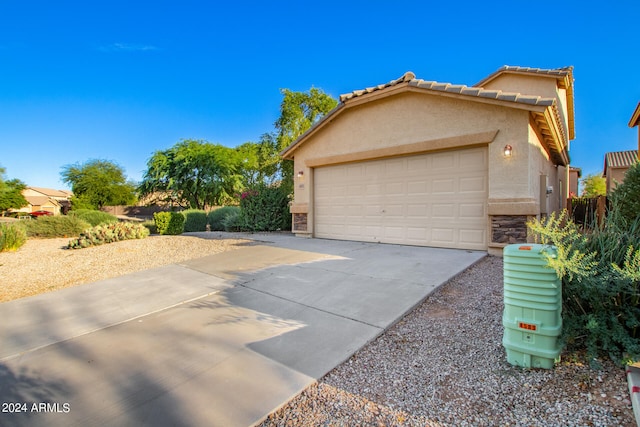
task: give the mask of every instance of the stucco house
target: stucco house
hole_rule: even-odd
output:
[[[579,182],[582,175],[582,172],[581,168],[573,167],[569,167],[569,198],[576,197],[580,194],[579,191]]]
[[[616,186],[624,181],[625,175],[627,171],[638,159],[638,150],[626,150],[628,151],[610,152],[606,153],[605,156],[603,172],[603,176],[606,180],[606,192],[608,196]]]
[[[27,187],[22,192],[22,194],[28,202],[27,206],[20,209],[21,212],[33,212],[41,210],[51,212],[55,215],[65,212],[70,208],[70,201],[72,194],[70,191],[53,189],[38,187]]]
[[[481,250],[499,254],[506,244],[527,241],[526,221],[565,207],[569,180],[569,141],[574,138],[573,68],[547,69],[504,66],[472,87],[417,79],[410,71],[394,81],[341,95],[339,105],[282,152],[283,157],[294,161],[294,197],[290,209],[293,216],[293,231],[297,236]]]

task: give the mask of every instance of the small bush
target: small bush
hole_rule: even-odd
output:
[[[149,230],[141,224],[136,224],[128,222],[117,222],[115,223],[102,224],[89,229],[84,232],[77,238],[69,242],[68,248],[73,249],[78,249],[98,245],[106,244],[124,240],[139,239],[146,238],[149,234]]]
[[[154,218],[158,233],[161,235],[178,235],[182,233],[184,229],[185,216],[178,212],[158,212],[154,214]]]
[[[43,216],[38,219],[24,222],[28,237],[48,238],[71,237],[75,237],[92,226],[89,223],[79,218],[72,216],[63,216]]]
[[[149,230],[150,234],[158,234],[157,227],[154,220],[148,220],[143,222],[140,224]]]
[[[114,223],[118,221],[117,217],[113,215],[106,212],[96,210],[86,209],[77,209],[69,212],[69,215],[77,217],[87,222],[92,226],[96,226],[102,224],[110,223]]]
[[[27,237],[25,227],[21,223],[15,224],[0,223],[0,252],[5,251],[15,251],[25,244]]]
[[[231,211],[223,218],[222,222],[222,226],[224,231],[235,232],[242,230],[242,223],[241,212],[238,208],[238,210]]]
[[[185,232],[193,232],[206,231],[207,219],[207,213],[203,210],[190,209],[180,212],[185,216],[184,229]]]
[[[211,231],[225,231],[226,229],[224,223],[227,216],[232,215],[238,215],[240,211],[240,208],[236,206],[225,206],[209,212],[207,218],[210,225]]]

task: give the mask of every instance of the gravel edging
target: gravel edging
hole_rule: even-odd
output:
[[[206,233],[187,233],[175,236],[167,235],[152,235],[142,239],[127,240],[80,249],[65,249],[71,239],[67,238],[38,239],[30,238],[19,250],[12,252],[0,252],[0,303],[69,287],[93,282],[139,271],[184,261],[230,250],[253,243],[249,240],[238,238],[225,238],[219,233]]]
[[[501,258],[487,257],[438,289],[414,310],[372,342],[266,419],[260,426],[439,426],[636,426],[624,370],[605,360],[601,371],[592,370],[576,355],[564,354],[561,362],[552,370],[516,368],[508,364],[502,343],[503,279],[503,263]]]

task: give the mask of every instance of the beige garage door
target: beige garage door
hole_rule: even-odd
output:
[[[475,148],[315,168],[314,174],[314,236],[322,238],[456,248],[487,250],[487,147]]]

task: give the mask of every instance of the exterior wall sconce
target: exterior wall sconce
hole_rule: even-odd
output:
[[[298,170],[297,176],[298,178],[302,178],[304,175],[304,171],[300,170],[299,172]]]
[[[504,157],[508,158],[512,156],[512,153],[513,149],[511,145],[505,145],[503,152]]]

